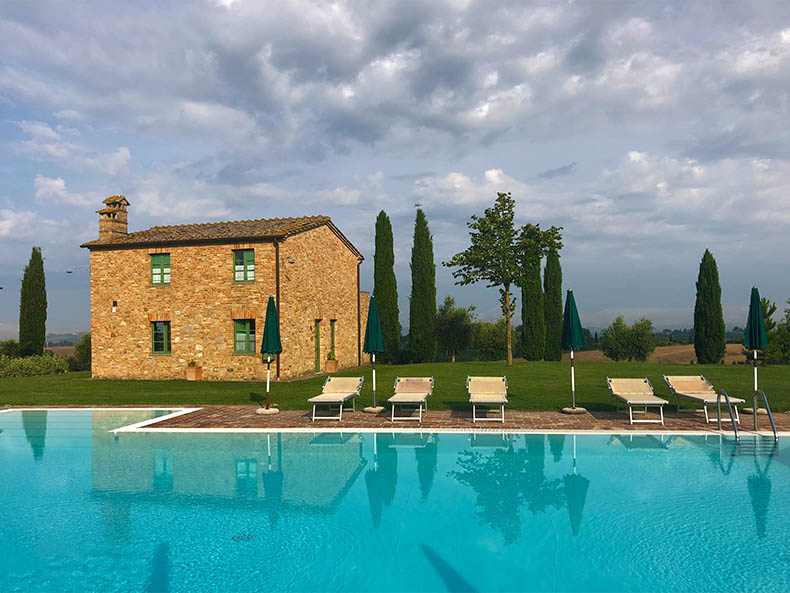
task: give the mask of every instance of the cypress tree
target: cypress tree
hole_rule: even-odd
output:
[[[394,270],[393,234],[390,220],[386,213],[382,210],[377,217],[375,228],[374,279],[374,288],[373,292],[378,305],[385,344],[387,352],[383,356],[385,362],[394,362],[399,349],[401,332],[396,281]]]
[[[716,261],[707,248],[700,263],[698,279],[696,285],[697,293],[694,314],[694,346],[698,364],[716,364],[722,361],[726,350],[726,344],[725,327],[721,302],[721,289]]]
[[[414,231],[412,254],[410,267],[412,281],[409,317],[409,349],[417,362],[430,362],[434,359],[437,349],[437,341],[435,328],[436,316],[436,287],[433,245],[426,217],[422,209],[417,209]]]
[[[548,251],[544,273],[544,313],[546,328],[546,342],[544,359],[548,361],[560,361],[562,356],[561,341],[563,318],[562,285],[562,273],[558,251],[553,249]]]
[[[546,326],[544,316],[544,297],[541,282],[540,258],[526,266],[522,288],[522,345],[523,355],[526,360],[535,361],[543,359],[545,350],[546,338]]]
[[[37,355],[43,354],[46,333],[47,303],[44,268],[42,255],[40,247],[33,247],[30,260],[24,271],[20,294],[19,327],[19,336],[20,348],[22,356]]]

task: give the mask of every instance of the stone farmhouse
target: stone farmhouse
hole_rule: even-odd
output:
[[[190,362],[202,368],[203,379],[228,380],[252,380],[265,378],[266,366],[259,352],[268,298],[274,295],[279,313],[283,353],[272,363],[272,377],[291,378],[324,371],[329,353],[333,352],[340,368],[358,366],[362,361],[361,349],[369,295],[359,292],[359,269],[363,257],[327,216],[265,219],[155,227],[129,234],[127,222],[128,200],[123,196],[108,197],[99,213],[99,239],[81,245],[90,250],[92,373],[95,378],[182,379]]]

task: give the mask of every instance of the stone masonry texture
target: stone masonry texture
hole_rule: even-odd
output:
[[[265,380],[266,366],[259,354],[234,354],[234,319],[255,319],[256,329],[255,341],[256,351],[260,348],[268,297],[276,294],[276,262],[274,241],[264,240],[241,243],[107,247],[90,249],[91,289],[92,374],[95,378],[162,379],[184,378],[187,365],[192,359],[202,368],[204,380]],[[358,294],[358,266],[360,259],[331,227],[325,224],[278,240],[280,265],[280,326],[283,351],[280,357],[280,378],[289,379],[316,372],[316,323],[320,324],[319,363],[323,372],[331,346],[331,325],[334,320],[336,356],[341,369],[360,365],[359,352],[366,318],[367,294]],[[255,282],[234,283],[232,258],[234,249],[255,249]],[[171,354],[152,354],[151,325],[152,321],[170,321],[171,333]],[[170,253],[171,284],[151,286],[150,258],[157,253]],[[276,376],[276,364],[272,363],[272,374]]]

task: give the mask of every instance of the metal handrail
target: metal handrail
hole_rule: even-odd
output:
[[[775,424],[770,407],[768,403],[767,397],[764,391],[758,388],[758,393],[760,393],[763,399],[765,406],[769,419],[773,432],[775,441],[778,441],[778,437],[777,430]],[[756,407],[753,411],[756,416],[757,412]]]
[[[718,430],[722,431],[721,418],[721,397],[724,396],[728,407],[730,417],[736,440],[739,441],[739,433],[736,421],[735,420],[731,404],[727,391],[722,389],[717,394],[717,412]]]

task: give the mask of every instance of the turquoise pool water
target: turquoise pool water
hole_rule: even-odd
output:
[[[260,434],[212,435],[121,433],[117,439],[108,430],[153,417],[151,411],[15,411],[0,416],[0,591],[782,591],[790,590],[790,460],[785,439],[772,451],[769,440],[758,444],[758,455],[749,439],[737,451],[729,438],[689,436],[529,435],[401,434]]]

